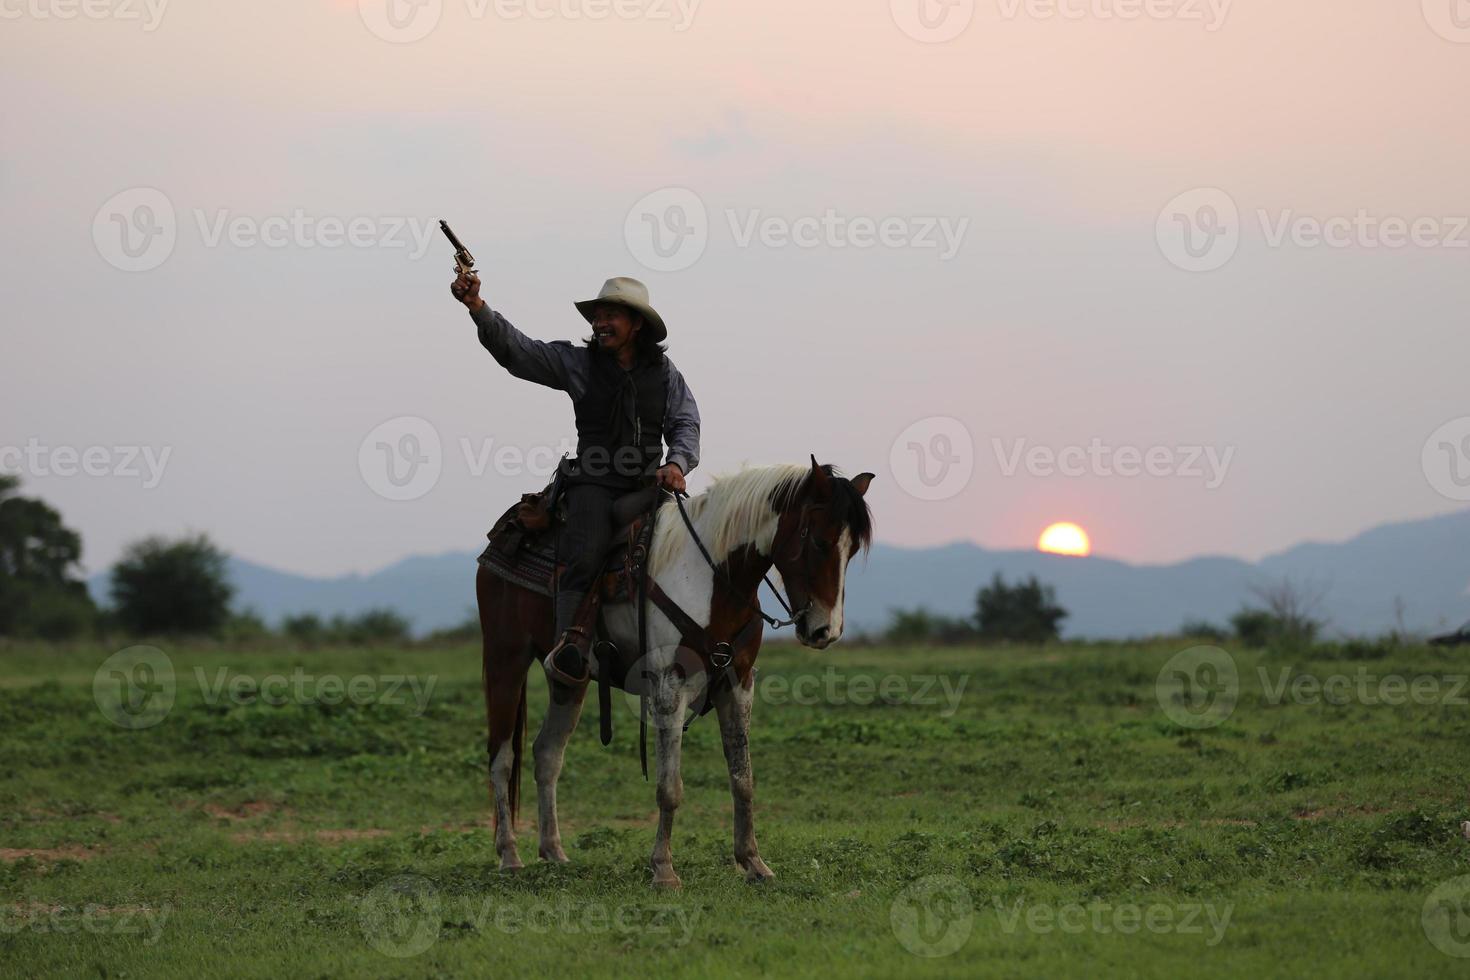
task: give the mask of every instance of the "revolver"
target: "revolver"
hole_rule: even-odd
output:
[[[461,275],[467,275],[475,273],[474,265],[475,261],[471,254],[460,241],[444,220],[441,219],[439,223],[443,232],[455,250],[456,272]]]

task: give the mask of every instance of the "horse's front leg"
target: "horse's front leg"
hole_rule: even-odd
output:
[[[551,698],[547,713],[533,746],[538,805],[539,855],[543,860],[564,863],[568,860],[562,846],[559,830],[556,794],[557,784],[563,765],[566,747],[580,717],[587,689],[586,684],[574,689],[551,683]]]
[[[754,831],[753,801],[754,781],[750,758],[748,737],[753,697],[753,671],[744,684],[733,683],[720,689],[715,695],[715,706],[721,731],[723,748],[728,768],[733,801],[734,857],[750,882],[766,881],[776,876],[760,857]]]
[[[659,822],[654,846],[650,859],[653,886],[678,888],[683,885],[672,864],[671,838],[674,815],[682,800],[681,753],[684,715],[688,694],[682,681],[671,668],[662,671],[651,687],[650,702],[650,723],[656,726],[657,757],[656,761]]]

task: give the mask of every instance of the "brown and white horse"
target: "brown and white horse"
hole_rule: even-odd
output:
[[[750,468],[720,479],[686,505],[691,521],[719,571],[718,579],[671,502],[661,510],[650,550],[649,575],[712,639],[730,640],[756,615],[758,586],[773,566],[779,572],[796,615],[796,636],[803,645],[823,650],[842,635],[845,574],[848,561],[871,541],[871,516],[864,498],[872,473],[846,479],[813,459],[811,464]],[[483,643],[483,671],[488,721],[489,776],[494,798],[495,838],[502,869],[520,869],[515,833],[526,717],[526,683],[529,666],[540,661],[553,642],[549,600],[480,568],[476,584]],[[671,838],[674,815],[682,800],[681,741],[686,708],[703,693],[704,675],[684,668],[691,656],[674,624],[651,602],[647,614],[647,658],[629,677],[645,677],[656,737],[658,827],[650,862],[654,885],[677,887],[681,883],[672,865]],[[733,652],[731,683],[711,685],[734,802],[734,857],[750,881],[774,876],[759,854],[753,827],[753,781],[748,740],[755,663],[763,634],[758,621]],[[558,827],[556,787],[569,737],[577,725],[586,691],[553,684],[547,714],[533,746],[541,859],[566,862]],[[633,602],[604,607],[607,628],[619,650],[637,650],[637,620]]]

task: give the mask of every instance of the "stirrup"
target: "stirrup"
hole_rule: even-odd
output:
[[[572,638],[579,637],[585,642],[588,638],[586,632],[579,627],[573,626],[564,631],[561,638],[544,659],[543,665],[550,678],[568,687],[580,687],[590,681],[590,666],[587,655]],[[580,677],[572,676],[561,669],[556,662],[558,655],[568,648],[574,650],[581,663],[582,672]]]

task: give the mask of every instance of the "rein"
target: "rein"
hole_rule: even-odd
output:
[[[798,612],[793,612],[791,606],[771,581],[768,574],[762,574],[763,581],[781,605],[789,618],[783,620],[779,620],[765,613],[759,602],[758,596],[751,601],[754,610],[772,629],[780,629],[792,625],[810,609],[810,603]],[[682,491],[674,495],[679,512],[688,532],[717,579],[723,582],[729,592],[736,592],[734,585],[717,565],[699,536],[684,506],[684,498],[689,495]]]

